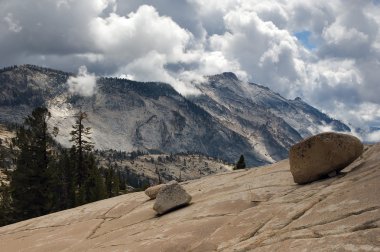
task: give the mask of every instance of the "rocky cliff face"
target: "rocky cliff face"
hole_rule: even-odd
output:
[[[188,206],[158,217],[152,208],[154,203],[142,192],[124,195],[0,228],[0,242],[2,250],[7,251],[137,251],[316,251],[378,251],[380,246],[380,208],[379,195],[380,185],[378,181],[380,174],[380,144],[367,147],[361,157],[342,170],[341,174],[335,177],[318,181],[305,185],[294,184],[287,160],[258,169],[242,170],[220,174],[182,183],[183,188],[192,196],[192,203]]]
[[[299,98],[292,100],[287,100],[278,94],[263,86],[252,83],[242,82],[232,73],[225,73],[208,77],[207,81],[199,85],[199,89],[204,94],[191,99],[197,104],[203,108],[219,121],[219,123],[241,135],[246,136],[252,148],[259,154],[261,159],[271,162],[287,158],[288,148],[301,139],[312,135],[321,131],[323,127],[327,127],[335,131],[351,131],[348,127],[339,121],[333,119],[307,104]]]
[[[248,165],[253,166],[269,163],[285,158],[289,147],[304,137],[320,131],[319,127],[327,125],[335,130],[342,131],[350,131],[346,125],[334,120],[298,99],[293,101],[286,99],[264,87],[255,84],[239,81],[233,73],[227,73],[208,77],[206,82],[198,85],[203,94],[196,97],[183,97],[168,84],[160,83],[143,83],[123,79],[105,78],[98,79],[97,91],[92,97],[83,97],[69,93],[66,83],[72,74],[34,66],[24,65],[4,69],[0,71],[0,122],[20,122],[36,106],[46,104],[52,113],[51,126],[58,126],[60,130],[58,141],[68,146],[69,133],[74,120],[74,115],[80,108],[88,113],[89,117],[88,125],[92,127],[94,143],[98,149],[114,149],[126,151],[139,150],[149,151],[156,150],[167,153],[190,152],[199,152],[234,163],[242,153],[245,157]]]

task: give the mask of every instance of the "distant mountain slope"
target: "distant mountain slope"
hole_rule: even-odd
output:
[[[140,155],[134,158],[117,151],[108,150],[106,151],[96,151],[95,154],[97,157],[99,162],[99,166],[104,167],[112,167],[124,173],[127,184],[135,188],[143,188],[148,185],[154,185],[169,182],[173,180],[180,181],[184,181],[196,179],[213,174],[221,173],[232,170],[234,166],[219,160],[197,154],[180,153],[176,154],[148,154]]]
[[[0,70],[0,122],[20,122],[35,106],[46,104],[52,113],[51,126],[57,126],[61,129],[57,140],[68,146],[69,132],[74,121],[73,115],[80,109],[89,113],[89,124],[93,130],[93,139],[97,148],[130,151],[139,149],[144,151],[157,150],[167,153],[190,152],[198,152],[234,163],[243,153],[249,166],[256,166],[285,158],[289,147],[302,138],[318,131],[318,126],[331,125],[335,130],[348,131],[348,127],[338,121],[333,120],[300,100],[290,101],[264,87],[240,81],[231,72],[208,77],[206,82],[198,86],[204,95],[185,98],[174,90],[170,85],[157,82],[146,83],[114,78],[98,78],[97,93],[89,98],[71,94],[68,90],[66,83],[71,74],[60,71],[28,65],[21,65]]]
[[[241,81],[232,73],[225,73],[208,77],[206,82],[198,86],[204,95],[193,97],[192,101],[203,108],[216,118],[222,124],[226,127],[248,138],[252,147],[260,153],[262,158],[270,162],[286,158],[289,147],[301,139],[320,132],[322,127],[328,127],[335,131],[350,131],[349,127],[339,121],[333,119],[307,104],[299,98],[292,100],[288,100],[277,94],[265,87],[255,84]]]

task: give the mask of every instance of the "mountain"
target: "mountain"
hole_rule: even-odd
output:
[[[335,131],[350,131],[349,127],[339,121],[335,120],[304,102],[299,98],[292,100],[288,100],[264,86],[241,81],[232,73],[225,73],[208,77],[207,81],[198,86],[203,95],[192,98],[194,102],[203,108],[218,120],[224,126],[242,135],[247,137],[252,147],[260,156],[264,160],[272,162],[286,158],[288,149],[295,143],[301,139],[320,132],[323,127],[329,127]]]
[[[344,169],[340,175],[305,185],[298,185],[293,182],[288,160],[258,169],[240,170],[206,177],[181,184],[192,197],[191,205],[158,217],[152,208],[154,203],[142,192],[127,194],[10,225],[0,228],[0,243],[3,251],[137,251],[191,251],[195,252],[214,251],[378,251],[380,243],[379,179],[380,173],[380,144],[367,148],[359,158]]]
[[[112,149],[126,151],[141,150],[149,152],[179,153],[180,152],[201,153],[231,162],[236,162],[240,155],[244,155],[248,166],[256,166],[273,162],[287,157],[289,147],[303,138],[321,131],[322,127],[328,127],[336,131],[350,131],[349,127],[338,121],[333,119],[307,104],[300,99],[288,100],[260,85],[240,81],[232,72],[206,77],[204,82],[197,84],[203,95],[188,97],[184,97],[167,84],[156,82],[138,82],[130,80],[113,78],[97,78],[97,92],[92,97],[83,97],[69,92],[66,82],[74,74],[30,65],[24,65],[5,68],[0,71],[0,123],[20,123],[33,108],[45,104],[52,114],[49,125],[59,127],[60,131],[57,140],[68,147],[69,132],[74,121],[74,115],[81,109],[89,114],[88,125],[92,127],[96,149]]]

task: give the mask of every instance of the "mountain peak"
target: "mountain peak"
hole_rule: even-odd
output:
[[[222,75],[223,77],[234,80],[238,81],[239,80],[236,75],[232,72],[223,72]]]
[[[232,72],[222,72],[224,73],[213,75],[207,77],[210,77],[212,79],[214,78],[230,80],[235,81],[239,81],[238,77]]]
[[[348,127],[332,119],[306,103],[286,100],[279,95],[264,87],[242,81],[232,72],[226,72],[206,77],[207,81],[199,86],[204,95],[184,98],[168,84],[156,82],[140,82],[115,78],[97,78],[97,95],[90,99],[71,95],[65,84],[72,74],[32,65],[25,65],[0,71],[0,85],[2,89],[0,97],[1,121],[19,123],[31,110],[18,111],[21,106],[30,108],[47,104],[52,112],[51,125],[59,125],[61,136],[68,135],[72,121],[66,119],[81,106],[93,120],[92,127],[95,146],[99,149],[117,149],[125,151],[152,149],[156,149],[166,153],[191,152],[198,151],[213,157],[221,157],[230,162],[235,162],[237,157],[244,155],[247,165],[256,166],[286,158],[291,145],[303,138],[319,131],[320,126],[328,125],[339,131],[349,131]],[[62,137],[56,140],[69,146],[66,138]],[[227,149],[223,146],[233,146]]]

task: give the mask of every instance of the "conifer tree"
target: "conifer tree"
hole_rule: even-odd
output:
[[[120,173],[118,170],[111,166],[109,166],[107,170],[105,172],[105,180],[107,195],[109,197],[117,196],[119,194],[120,188]]]
[[[94,155],[92,152],[94,145],[91,140],[91,127],[84,127],[84,120],[88,119],[87,113],[80,111],[76,116],[75,124],[72,126],[71,137],[71,141],[73,144],[71,154],[73,160],[75,160],[75,194],[76,192],[75,204],[79,205],[105,198],[105,190],[104,181],[96,164]]]
[[[235,167],[235,169],[244,169],[246,166],[245,162],[244,157],[245,156],[241,155]]]
[[[119,190],[124,192],[126,189],[126,181],[125,174],[121,174],[123,173],[119,170],[117,171],[117,175],[119,179]]]
[[[48,132],[47,122],[50,117],[49,111],[45,108],[40,107],[33,110],[32,114],[26,118],[23,126],[17,130],[15,142],[19,150],[16,166],[16,170],[13,172],[10,186],[14,213],[17,219],[21,220],[38,216],[48,213],[51,209],[51,196],[50,187],[52,182],[48,171],[50,159],[50,155],[48,152],[48,148],[52,140]]]
[[[89,127],[84,127],[84,120],[88,118],[87,113],[80,111],[75,115],[76,120],[74,125],[72,126],[72,130],[70,134],[71,136],[71,142],[73,142],[73,147],[75,148],[76,160],[76,166],[77,170],[78,180],[79,187],[81,187],[85,179],[88,175],[88,171],[86,166],[84,164],[84,152],[92,150],[94,145],[91,141],[90,130],[92,129]]]
[[[82,203],[87,203],[99,200],[106,198],[105,189],[105,187],[103,179],[101,176],[100,172],[95,163],[95,158],[93,154],[94,153],[88,152],[84,155],[85,165],[83,166],[87,167],[88,171],[88,176],[85,180],[83,186],[82,186],[84,194],[84,202]]]
[[[6,225],[10,223],[12,223],[12,212],[11,197],[10,193],[9,186],[2,182],[0,182],[0,227]]]
[[[54,167],[54,173],[52,176],[54,181],[54,185],[52,189],[54,193],[53,203],[54,205],[54,210],[61,210],[74,207],[76,206],[76,193],[75,195],[76,187],[76,182],[75,161],[72,157],[73,152],[70,150],[61,149],[57,162],[56,160]]]

